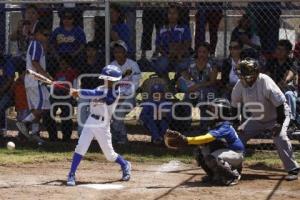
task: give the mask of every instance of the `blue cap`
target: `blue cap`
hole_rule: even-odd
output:
[[[165,91],[165,89],[163,85],[161,84],[155,84],[151,86],[151,93],[158,93],[156,92],[164,93]]]
[[[122,72],[120,68],[114,65],[108,65],[103,68],[99,77],[99,79],[101,79],[113,81],[118,81],[122,79]]]

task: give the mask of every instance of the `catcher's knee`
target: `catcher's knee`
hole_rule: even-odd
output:
[[[218,162],[217,164],[217,159],[213,156],[211,155],[206,156],[204,158],[204,162],[205,160],[206,165],[212,169],[213,169],[217,166]]]

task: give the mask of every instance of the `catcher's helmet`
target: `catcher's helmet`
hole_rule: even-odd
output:
[[[119,67],[118,67],[114,65],[108,65],[103,68],[99,77],[99,79],[102,79],[112,81],[117,81],[121,80],[122,76],[122,72]]]
[[[251,78],[256,75],[259,71],[259,66],[258,62],[254,59],[250,58],[245,58],[247,59],[242,60],[238,65],[236,69],[236,72],[238,76],[242,79],[246,79]]]
[[[217,98],[212,101],[212,107],[215,109],[217,109],[217,113],[216,110],[214,110],[217,115],[217,120],[219,121],[226,120],[226,117],[231,117],[231,106],[230,101],[224,98]]]

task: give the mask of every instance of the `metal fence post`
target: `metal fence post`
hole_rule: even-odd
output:
[[[109,0],[105,0],[105,60],[107,66],[110,62],[110,2]]]

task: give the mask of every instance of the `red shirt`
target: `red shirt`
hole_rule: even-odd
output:
[[[78,74],[78,73],[75,69],[69,68],[68,69],[59,71],[55,74],[55,78],[54,76],[55,81],[61,81],[70,83],[68,84],[58,84],[60,83],[55,84],[55,89],[58,90],[63,90],[67,88],[68,88],[73,85],[73,81],[77,78]],[[67,91],[63,92],[64,93]]]

